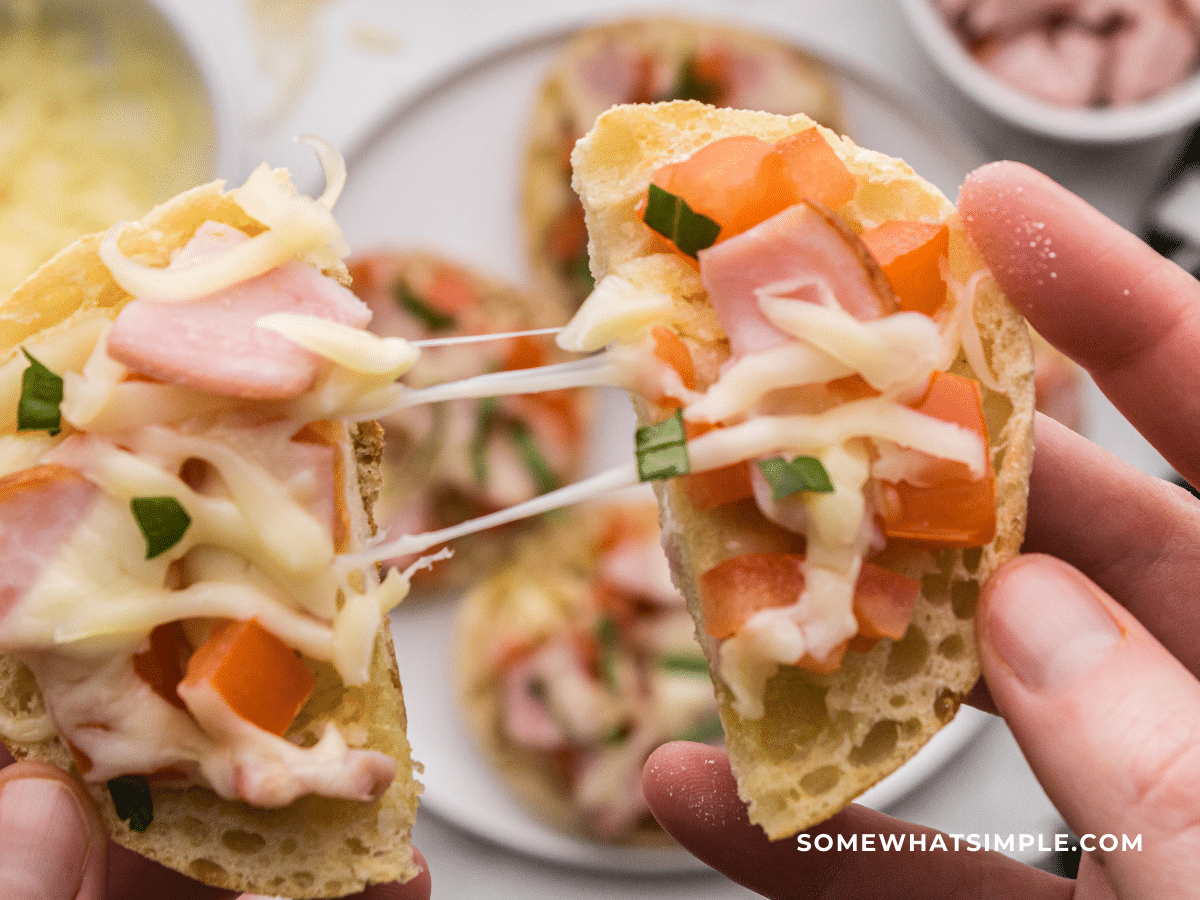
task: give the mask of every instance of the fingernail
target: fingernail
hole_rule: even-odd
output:
[[[30,897],[50,900],[71,900],[78,892],[89,849],[89,832],[77,800],[64,783],[51,778],[14,778],[0,786],[0,884],[6,885],[5,900],[25,900]]]
[[[1072,567],[1051,557],[1029,557],[1004,570],[989,584],[984,609],[985,622],[984,637],[1025,687],[1034,692],[1053,692],[1065,686],[1094,666],[1121,638],[1122,632],[1101,601],[1099,589]]]

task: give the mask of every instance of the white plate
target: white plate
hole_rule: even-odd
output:
[[[520,285],[532,280],[524,254],[519,218],[519,181],[526,117],[539,85],[567,34],[562,30],[521,41],[467,64],[398,105],[391,117],[347,154],[350,177],[336,209],[350,246],[357,252],[390,247],[421,247],[434,250]],[[698,871],[704,867],[680,848],[651,849],[610,847],[561,833],[536,820],[509,795],[477,750],[457,709],[449,641],[455,606],[450,600],[403,605],[393,616],[393,631],[408,708],[408,731],[415,755],[424,765],[422,806],[465,830],[509,848],[550,861],[614,872],[663,873]],[[933,112],[839,63],[830,62],[842,92],[848,134],[861,144],[902,158],[952,197],[965,174],[983,161],[978,151]],[[965,709],[910,762],[867,793],[861,802],[883,809],[934,775],[978,730],[986,716]],[[598,434],[629,435],[632,427],[627,402],[610,395],[598,408]],[[613,463],[630,451],[617,437],[594,448],[591,469]]]

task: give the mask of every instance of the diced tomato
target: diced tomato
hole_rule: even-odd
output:
[[[760,610],[785,606],[797,601],[804,587],[803,555],[790,553],[756,553],[732,557],[704,573],[700,579],[700,592],[706,632],[719,639],[730,637],[752,616]],[[848,646],[857,650],[867,650],[880,636],[899,640],[907,630],[920,590],[919,582],[865,561],[854,588],[853,611],[860,630],[851,643],[844,643],[822,660],[806,652],[794,665],[818,672],[836,671]]]
[[[938,263],[948,255],[949,230],[947,225],[912,221],[889,221],[863,232],[861,238],[883,270],[897,296],[901,310],[916,311],[932,316],[943,306],[947,298],[947,287]]]
[[[543,364],[546,356],[546,348],[534,335],[521,335],[511,339],[509,349],[502,367],[506,370],[517,370],[533,368]]]
[[[262,729],[281,736],[286,731],[305,703],[315,683],[315,678],[294,651],[251,618],[241,621],[229,621],[216,627],[209,639],[192,653],[183,683],[190,686],[207,682],[218,692],[236,714]]]
[[[852,198],[856,185],[853,176],[816,129],[812,128],[771,143],[749,135],[720,138],[700,148],[685,160],[663,166],[654,173],[652,180],[657,186],[684,200],[692,210],[717,222],[720,227],[718,242],[739,234],[793,205],[806,199],[833,210]]]
[[[933,374],[927,394],[913,407],[919,412],[966,427],[984,439],[987,470],[982,478],[972,479],[963,465],[947,464],[948,477],[931,486],[919,486],[903,482],[884,484],[883,529],[887,537],[916,541],[939,547],[967,547],[980,546],[991,541],[995,533],[995,488],[979,386],[975,381],[962,376],[941,372]]]
[[[814,127],[775,141],[774,147],[787,161],[795,192],[799,197],[814,202],[833,211],[852,199],[857,187],[855,178],[830,145]]]
[[[800,200],[794,193],[785,160],[770,143],[751,136],[736,136],[719,139],[698,149],[688,159],[661,167],[653,176],[653,183],[683,200],[695,211],[717,222],[720,226],[719,241],[742,232]]]
[[[689,390],[696,390],[697,384],[692,356],[687,346],[673,330],[665,326],[659,325],[653,327],[651,331],[655,356],[675,370],[679,375],[683,386]]]
[[[753,492],[748,462],[743,461],[711,470],[692,472],[682,477],[684,488],[693,506],[700,511],[708,511],[731,502],[753,496]]]
[[[449,266],[439,266],[436,271],[422,298],[439,311],[450,314],[459,314],[475,306],[478,300],[475,290],[466,278]]]
[[[803,555],[788,553],[755,553],[735,556],[720,563],[702,574],[699,581],[705,629],[711,636],[720,639],[732,636],[755,613],[761,610],[789,605],[799,598],[804,586]]]
[[[859,636],[870,639],[885,637],[895,640],[901,639],[907,631],[921,589],[918,581],[866,561],[862,566],[856,583],[853,609],[859,628]]]
[[[181,626],[177,621],[156,626],[151,632],[149,638],[150,645],[148,649],[133,656],[133,666],[136,673],[164,700],[181,709],[186,707],[177,692],[177,688],[184,675],[185,662],[190,650]]]

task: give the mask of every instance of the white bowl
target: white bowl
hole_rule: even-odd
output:
[[[204,144],[189,149],[206,164],[195,166],[199,178],[223,178],[240,181],[247,173],[249,143],[247,115],[218,50],[207,43],[181,12],[179,0],[34,0],[32,8],[55,21],[69,23],[72,30],[90,35],[96,53],[103,56],[112,45],[145,47],[147,53],[155,54],[155,63],[179,73],[189,83],[199,86],[209,120]]]
[[[1145,101],[1118,106],[1094,109],[1067,108],[1040,101],[1006,84],[988,72],[973,59],[930,0],[899,0],[915,34],[937,67],[960,90],[992,114],[1026,130],[1056,139],[1084,143],[1121,143],[1153,138],[1177,131],[1200,120],[1200,73],[1173,88]]]

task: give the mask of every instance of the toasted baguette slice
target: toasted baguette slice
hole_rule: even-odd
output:
[[[677,584],[687,598],[713,671],[733,771],[751,818],[776,840],[824,820],[907,760],[952,717],[979,675],[972,621],[981,584],[998,565],[1018,552],[1024,529],[1033,414],[1032,365],[1028,329],[989,278],[983,278],[975,295],[974,314],[984,354],[1000,390],[982,390],[996,479],[997,534],[988,546],[963,550],[888,549],[875,561],[919,581],[922,589],[911,625],[901,641],[881,640],[867,654],[850,652],[834,674],[818,674],[790,666],[780,667],[764,688],[765,715],[753,721],[739,716],[717,668],[716,642],[705,633],[698,578],[708,569],[753,543],[764,521],[750,500],[700,512],[692,505],[679,480],[656,482],[665,544]],[[710,384],[728,350],[696,272],[638,220],[635,208],[657,167],[683,159],[720,136],[753,135],[770,140],[815,126],[810,118],[711,108],[695,102],[618,106],[602,115],[573,151],[574,183],[586,210],[592,272],[598,282],[615,270],[642,289],[668,293],[683,312],[675,317],[694,350],[700,385]],[[835,213],[855,232],[891,219],[946,221],[950,230],[949,271],[960,285],[985,266],[946,198],[902,161],[861,148],[823,127],[819,131],[856,178],[854,197]],[[643,424],[661,415],[635,396],[634,403]],[[975,375],[961,356],[952,371]]]
[[[168,789],[152,784],[154,822],[144,833],[135,832],[118,816],[105,784],[86,784],[113,839],[134,851],[211,885],[231,890],[301,898],[343,896],[375,882],[411,879],[417,872],[409,840],[421,787],[414,777],[402,695],[390,634],[385,626],[376,635],[368,683],[347,688],[330,665],[313,662],[317,686],[286,736],[301,744],[313,744],[329,722],[337,725],[355,746],[381,751],[398,761],[397,775],[380,799],[370,803],[306,796],[281,809],[262,809],[221,798],[206,788]],[[98,254],[102,234],[81,238],[42,266],[0,306],[0,393],[10,398],[26,364],[20,345],[46,357],[81,352],[68,346],[73,325],[98,313],[111,319],[131,298],[114,281]],[[151,265],[164,265],[205,220],[226,223],[251,234],[263,231],[215,182],[188,191],[152,210],[138,223],[128,226],[120,240],[123,252]],[[79,775],[74,759],[50,723],[31,671],[11,657],[0,655],[0,736],[17,759],[48,762]],[[370,508],[380,489],[379,465],[383,448],[381,428],[370,422],[348,428],[340,441],[346,472],[356,475],[342,479],[352,543],[360,545],[375,531]],[[6,409],[4,422],[15,422],[15,409]],[[345,269],[326,273],[347,281]],[[22,438],[0,437],[0,442],[16,442]]]

